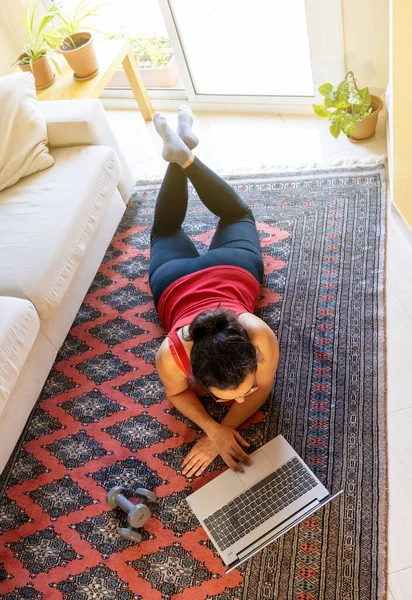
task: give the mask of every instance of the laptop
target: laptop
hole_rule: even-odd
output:
[[[279,435],[250,455],[252,462],[250,466],[243,465],[244,473],[229,469],[186,498],[189,505],[207,533],[227,568],[226,573],[234,569],[340,494],[342,490],[331,495],[284,438]]]

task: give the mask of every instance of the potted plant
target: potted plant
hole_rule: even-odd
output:
[[[352,141],[358,142],[368,139],[374,135],[377,125],[378,115],[384,104],[379,97],[371,95],[367,87],[359,89],[352,71],[349,71],[342,82],[337,87],[327,82],[317,89],[325,99],[324,104],[312,105],[315,113],[322,118],[327,119],[331,122],[330,132],[336,139],[342,131]]]
[[[25,11],[25,28],[29,36],[30,42],[24,46],[24,51],[18,58],[15,64],[18,64],[23,71],[30,71],[34,74],[36,89],[43,89],[48,87],[55,81],[55,74],[52,69],[48,59],[50,58],[59,73],[61,72],[59,66],[53,57],[51,48],[46,47],[45,42],[43,37],[45,28],[53,17],[48,14],[42,16],[39,23],[36,27],[36,12],[39,0],[34,1],[34,5],[31,1],[27,5]]]
[[[98,66],[97,59],[94,47],[92,34],[88,31],[84,30],[85,23],[92,18],[97,16],[100,9],[101,4],[97,4],[92,0],[80,0],[78,3],[70,5],[65,1],[55,1],[49,12],[59,23],[58,27],[45,33],[45,38],[51,47],[55,47],[56,51],[63,55],[74,72],[75,79],[88,79],[96,75],[98,71]]]
[[[133,36],[117,32],[110,34],[106,34],[106,39],[117,39],[121,37],[128,37],[131,49],[135,57],[136,63],[139,68],[144,83],[147,88],[166,87],[175,87],[179,79],[178,65],[168,38],[160,36],[151,36],[147,37],[142,34],[137,34]],[[121,85],[122,73],[115,74],[110,85]]]

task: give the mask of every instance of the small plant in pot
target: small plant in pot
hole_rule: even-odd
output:
[[[57,52],[63,55],[74,72],[75,79],[89,79],[98,73],[98,66],[97,59],[93,44],[93,39],[92,34],[84,29],[87,21],[98,15],[100,8],[103,4],[97,4],[91,0],[81,0],[77,3],[64,1],[54,1],[49,13],[55,21],[60,23],[55,29],[47,31],[44,37],[50,46],[55,48]],[[87,29],[93,29],[91,26]]]
[[[27,4],[25,11],[25,27],[29,36],[30,42],[24,46],[24,51],[18,58],[15,64],[18,64],[23,71],[30,71],[34,74],[36,89],[42,89],[47,88],[54,82],[55,76],[50,64],[49,59],[52,61],[59,73],[61,72],[59,66],[53,57],[53,53],[51,49],[46,47],[43,35],[46,27],[53,17],[47,14],[41,17],[37,17],[36,13],[39,0]],[[39,24],[35,22],[40,19]]]
[[[374,135],[376,128],[379,113],[384,105],[379,97],[371,95],[367,87],[359,89],[352,71],[349,71],[342,82],[336,86],[326,82],[317,89],[325,99],[324,104],[312,105],[315,113],[319,116],[330,121],[330,132],[336,139],[342,131],[350,140],[356,142],[367,140]]]

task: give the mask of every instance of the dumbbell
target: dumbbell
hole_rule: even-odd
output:
[[[120,507],[126,513],[130,529],[124,528],[119,529],[119,534],[124,538],[131,541],[139,543],[141,540],[141,536],[137,529],[143,527],[151,515],[150,509],[148,503],[157,501],[157,496],[152,492],[143,488],[138,488],[135,493],[138,498],[138,504],[134,504],[124,496],[125,487],[115,486],[106,494],[106,503],[112,508]]]

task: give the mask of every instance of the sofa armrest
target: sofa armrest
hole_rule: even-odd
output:
[[[38,106],[46,121],[48,138],[50,147],[63,147],[85,145],[95,145],[112,147],[116,153],[122,168],[122,173],[118,188],[126,204],[131,195],[135,181],[114,135],[104,110],[99,100],[95,99],[89,100],[67,100],[38,102]]]

